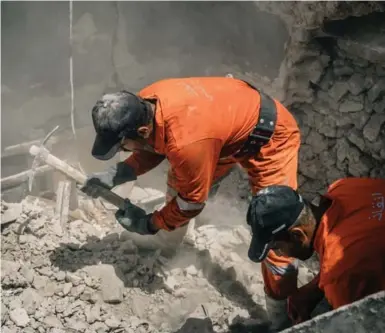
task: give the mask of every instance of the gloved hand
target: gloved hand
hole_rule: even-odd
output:
[[[319,279],[319,275],[312,280],[312,281],[298,289],[298,291],[287,299],[287,313],[293,324],[298,324],[307,320],[309,320],[312,312],[317,305],[322,299],[324,295],[322,291],[318,286]]]
[[[143,235],[152,235],[157,233],[158,231],[152,224],[152,214],[148,214],[142,209],[133,204],[128,200],[126,200],[125,209],[123,210],[118,210],[115,215],[116,220],[128,231],[137,233]]]
[[[115,165],[108,168],[104,171],[90,174],[87,178],[87,181],[81,189],[84,193],[93,198],[96,198],[100,196],[99,192],[98,187],[92,185],[96,184],[100,185],[108,189],[111,189],[116,186],[126,182],[136,180],[137,178],[133,169],[129,165],[124,162],[120,162]]]

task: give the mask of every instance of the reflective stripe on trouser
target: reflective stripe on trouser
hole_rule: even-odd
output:
[[[282,256],[278,256],[274,251],[270,250],[266,259],[262,263],[262,272],[265,286],[265,290],[266,294],[275,299],[284,299],[295,292],[297,289],[298,265],[298,260],[296,259]]]

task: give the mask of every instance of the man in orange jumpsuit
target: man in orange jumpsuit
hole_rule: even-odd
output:
[[[385,179],[347,178],[336,181],[330,186],[327,193],[321,199],[319,207],[304,201],[300,195],[290,187],[279,185],[266,187],[255,195],[250,204],[247,216],[248,223],[251,227],[253,234],[250,250],[262,261],[270,248],[278,253],[303,260],[309,259],[314,250],[318,253],[320,261],[320,271],[317,277],[288,298],[288,313],[293,322],[297,323],[307,320],[315,307],[324,296],[333,309],[351,303],[371,294],[385,289]]]
[[[133,151],[132,155],[126,160],[101,173],[91,175],[83,191],[95,197],[99,195],[92,185],[95,179],[110,188],[126,181],[132,180],[158,166],[166,157],[171,166],[168,177],[167,204],[160,210],[147,215],[138,208],[128,207],[127,211],[117,211],[116,218],[127,230],[144,234],[154,234],[160,229],[171,231],[184,226],[201,212],[209,195],[210,189],[238,163],[247,170],[253,194],[271,184],[284,184],[297,189],[297,170],[300,135],[296,121],[284,106],[242,80],[220,77],[168,79],[156,82],[145,88],[136,95],[125,91],[105,95],[97,102],[92,111],[93,122],[97,134],[92,152],[94,157],[103,160],[110,159],[121,149]],[[262,266],[267,296],[268,307],[285,309],[285,299],[297,289],[297,263],[295,259],[277,256],[272,250]]]

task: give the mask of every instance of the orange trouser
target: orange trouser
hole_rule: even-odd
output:
[[[300,133],[296,123],[293,117],[282,105],[278,104],[277,107],[279,110],[276,131],[268,145],[263,147],[257,157],[242,160],[238,162],[248,171],[250,185],[253,193],[253,195],[263,188],[272,185],[286,185],[291,187],[297,189],[298,154],[300,146]],[[271,250],[262,265],[262,270],[266,294],[275,299],[285,299],[297,290],[298,260],[294,258],[279,256]]]

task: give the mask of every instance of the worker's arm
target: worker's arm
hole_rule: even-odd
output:
[[[323,291],[319,287],[320,274],[314,277],[312,281],[298,289],[294,294],[288,297],[287,306],[287,313],[293,324],[298,324],[309,319],[313,310],[322,299],[324,295]]]
[[[152,217],[152,224],[158,229],[172,230],[185,224],[200,213],[204,207],[212,183],[213,177],[219,157],[222,145],[219,139],[205,139],[188,145],[178,150],[172,151],[168,154],[168,159],[175,174],[177,186],[178,195],[166,204],[164,208],[159,211],[155,211]]]
[[[160,164],[165,158],[166,156],[153,153],[146,151],[134,151],[125,161],[125,163],[130,166],[133,170],[136,176],[139,176],[146,173],[154,168]]]

